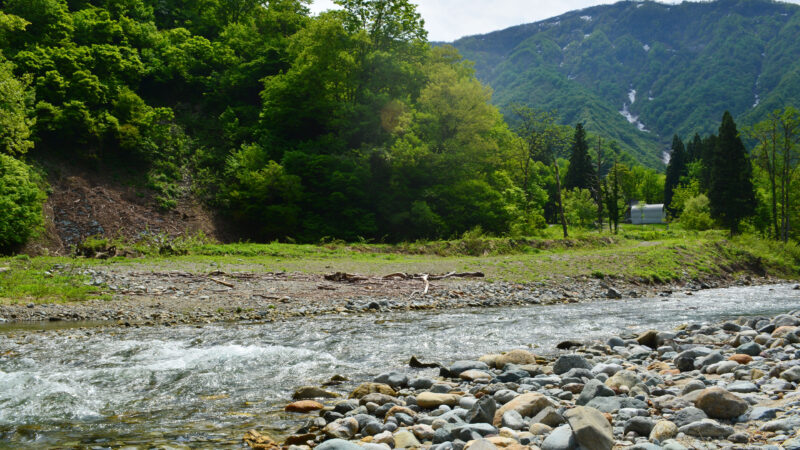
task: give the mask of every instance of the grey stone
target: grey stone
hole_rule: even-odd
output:
[[[624,347],[625,345],[625,341],[618,337],[612,337],[607,341],[607,345],[612,348],[617,347]]]
[[[639,443],[634,445],[630,447],[626,447],[626,449],[624,450],[662,450],[662,447],[658,445],[652,443],[648,443],[647,442],[643,443]]]
[[[447,442],[452,441],[454,437],[452,432],[453,426],[446,426],[435,430],[432,442],[435,444],[439,444]]]
[[[758,406],[753,408],[749,416],[749,420],[754,421],[761,421],[770,420],[776,418],[777,416],[778,409]]]
[[[759,356],[763,349],[758,343],[752,341],[739,346],[736,349],[736,353],[741,354],[745,354],[751,356]]]
[[[800,366],[794,366],[784,371],[780,374],[781,378],[790,382],[796,382],[800,381]]]
[[[575,450],[578,448],[578,444],[570,426],[568,425],[562,425],[554,430],[542,443],[541,448],[543,450]]]
[[[702,381],[698,380],[692,380],[684,386],[681,391],[681,395],[685,395],[691,392],[705,389],[707,386]]]
[[[715,351],[707,355],[699,358],[695,360],[694,365],[695,369],[699,369],[725,360],[724,356],[719,352]]]
[[[584,387],[576,402],[577,405],[585,405],[594,398],[599,397],[614,397],[615,395],[614,391],[599,380],[593,379],[584,385]]]
[[[389,372],[378,375],[373,382],[386,384],[394,388],[404,387],[408,385],[408,375],[398,372]]]
[[[488,365],[480,361],[461,360],[454,362],[452,366],[448,369],[450,373],[457,377],[459,375],[463,372],[469,370],[481,370],[488,371],[489,369]]]
[[[492,423],[497,407],[496,403],[493,397],[486,395],[478,400],[469,411],[466,417],[466,421],[469,423]]]
[[[632,418],[625,423],[624,429],[624,433],[628,433],[632,431],[641,436],[648,436],[652,430],[655,424],[650,418],[637,416]]]
[[[673,362],[678,370],[682,372],[694,370],[695,368],[694,361],[699,357],[703,357],[709,355],[712,351],[705,347],[696,347],[679,353],[674,359]]]
[[[362,450],[361,446],[351,442],[341,439],[333,439],[326,441],[315,448],[318,450]]]
[[[770,421],[762,425],[759,429],[763,431],[775,432],[780,431],[786,432],[793,431],[800,427],[800,417],[794,416],[788,417]]]
[[[553,367],[553,372],[558,375],[565,373],[574,368],[582,368],[590,370],[592,369],[592,365],[582,356],[572,354],[574,355],[563,355],[557,359]]]
[[[574,434],[579,445],[587,450],[611,450],[614,444],[614,440],[612,427],[606,418],[599,410],[590,407],[578,406],[565,412],[565,417]]]
[[[729,392],[742,393],[749,393],[758,392],[759,388],[754,383],[747,381],[737,381],[727,385],[726,388]]]
[[[414,389],[427,389],[431,388],[434,383],[433,379],[421,377],[411,379],[408,383],[408,386]]]
[[[648,407],[647,403],[638,399],[626,397],[596,397],[586,404],[585,406],[594,408],[599,410],[602,412],[606,412],[610,413],[624,408],[647,409]]]
[[[693,407],[689,407],[678,411],[669,419],[673,422],[679,427],[708,418],[708,416],[701,410],[697,408]]]
[[[509,428],[513,430],[520,430],[524,428],[525,424],[523,418],[519,412],[512,410],[504,413],[501,419],[501,426]]]
[[[483,423],[476,423],[474,424],[469,424],[461,425],[453,429],[453,433],[460,439],[466,442],[475,439],[475,436],[482,437],[489,435],[498,433],[498,429],[489,424]]]
[[[662,443],[662,450],[687,450],[689,449],[678,442],[674,440],[670,439]]]
[[[493,397],[497,403],[502,404],[507,403],[515,398],[519,395],[518,393],[508,389],[503,389],[496,392]]]
[[[498,448],[494,444],[489,441],[485,439],[477,439],[469,448],[472,450],[495,450]]]
[[[555,408],[551,407],[546,407],[532,418],[531,423],[541,423],[547,425],[551,427],[556,427],[566,422],[562,415],[558,413]]]
[[[703,419],[703,420],[685,425],[679,428],[679,431],[690,436],[704,438],[726,438],[732,434],[733,434],[733,427],[721,424],[713,419]]]

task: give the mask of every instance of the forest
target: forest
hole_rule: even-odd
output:
[[[586,132],[582,124],[560,125],[555,112],[514,104],[504,116],[491,102],[492,90],[476,79],[474,66],[449,45],[431,45],[416,6],[405,0],[335,0],[341,9],[311,16],[305,0],[0,0],[0,250],[12,253],[42,229],[47,176],[38,161],[53,159],[103,170],[132,169],[156,195],[160,208],[171,209],[186,191],[229,220],[242,240],[300,242],[340,239],[345,241],[390,242],[458,237],[468,232],[500,236],[535,236],[551,224],[564,228],[615,228],[632,202],[667,203],[672,222],[689,229],[725,228],[735,232],[755,232],[786,240],[797,238],[798,202],[796,198],[800,121],[794,108],[777,111],[756,126],[739,130],[727,112],[716,135],[674,140],[667,175],[643,166],[610,137]]]

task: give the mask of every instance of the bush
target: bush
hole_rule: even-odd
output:
[[[584,228],[590,227],[597,219],[597,208],[590,191],[586,189],[576,189],[564,192],[564,206],[566,219],[569,225]]]
[[[712,228],[714,224],[710,211],[710,201],[705,195],[701,194],[686,200],[683,212],[680,217],[680,223],[683,228],[690,230],[704,231]]]
[[[0,253],[7,253],[25,244],[43,225],[43,213],[42,209],[46,196],[38,184],[39,177],[29,166],[7,155],[0,154]]]

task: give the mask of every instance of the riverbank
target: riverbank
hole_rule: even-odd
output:
[[[646,235],[640,233],[614,237],[591,234],[571,240],[541,240],[517,241],[492,239],[395,246],[343,245],[307,246],[280,244],[199,245],[183,256],[117,257],[105,260],[81,258],[7,258],[0,261],[0,319],[7,321],[102,321],[123,325],[195,324],[238,321],[265,322],[331,314],[362,314],[380,311],[413,310],[447,310],[468,307],[494,307],[659,296],[712,288],[774,283],[798,278],[798,256],[795,248],[746,236],[732,241],[714,232],[699,234],[663,230]]]
[[[692,323],[673,329],[620,334],[597,342],[577,336],[558,345],[560,352],[535,355],[525,348],[447,364],[426,361],[428,367],[438,368],[438,376],[405,368],[379,375],[370,383],[363,383],[341,398],[327,386],[306,386],[295,390],[293,401],[285,406],[286,412],[309,417],[305,424],[281,441],[294,450],[315,446],[320,450],[375,450],[411,447],[429,447],[436,450],[542,449],[546,450],[599,449],[633,449],[800,448],[800,395],[797,391],[800,374],[800,310],[785,315],[746,317],[712,324]],[[279,444],[255,430],[243,436],[253,448],[278,448]],[[419,370],[421,364],[412,360],[411,367]]]

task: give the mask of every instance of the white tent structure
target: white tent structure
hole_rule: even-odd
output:
[[[633,204],[630,209],[629,218],[631,223],[635,225],[656,224],[661,224],[665,223],[666,215],[665,209],[663,204]]]

